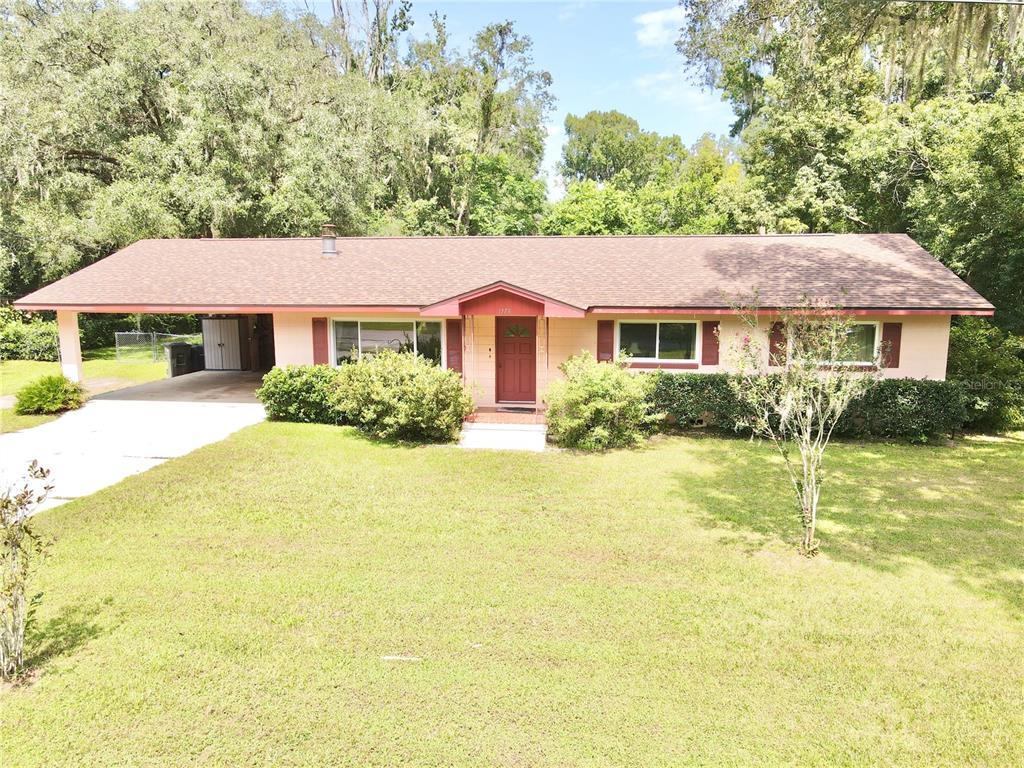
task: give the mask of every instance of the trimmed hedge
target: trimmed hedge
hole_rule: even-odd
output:
[[[835,432],[842,436],[895,438],[922,442],[936,436],[952,436],[963,430],[968,421],[968,398],[964,388],[959,382],[906,379],[884,379],[879,381],[861,398],[853,403],[837,424]]]
[[[19,390],[16,396],[15,412],[20,415],[39,414],[53,414],[79,408],[83,402],[83,391],[81,386],[60,375],[49,375],[40,378],[26,385]]]
[[[853,403],[836,426],[835,435],[862,438],[891,438],[923,442],[932,437],[953,435],[963,430],[968,423],[968,397],[963,385],[957,382],[908,379],[883,379],[875,384],[863,397]],[[673,374],[658,372],[649,374],[653,379],[653,409],[666,414],[669,425],[683,427],[705,425],[736,432],[741,409],[731,389],[729,374]]]
[[[336,403],[338,390],[341,383],[341,370],[324,365],[275,367],[264,376],[262,385],[255,393],[264,405],[268,418],[274,420],[309,423],[337,424],[343,422],[343,415]]]

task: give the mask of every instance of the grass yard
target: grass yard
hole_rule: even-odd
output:
[[[644,450],[603,455],[475,453],[440,447],[411,448],[374,444],[343,428],[267,423],[39,517],[40,526],[57,539],[38,584],[45,595],[29,650],[36,670],[30,682],[0,692],[0,751],[5,765],[554,765],[1022,765],[1024,755],[1024,439],[969,440],[952,447],[836,445],[822,524],[823,555],[809,562],[793,553],[798,530],[780,468],[767,446],[710,437],[660,439]]]
[[[164,378],[167,372],[167,362],[134,361],[124,362],[116,360],[116,349],[111,347],[83,351],[84,385],[89,394],[97,394]],[[26,384],[42,376],[60,374],[60,363],[19,360],[0,361],[0,397],[14,395]],[[0,408],[0,433],[16,431],[51,421],[58,417],[49,415],[31,416],[18,416],[12,408]]]

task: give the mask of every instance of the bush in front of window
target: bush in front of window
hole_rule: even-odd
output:
[[[859,438],[883,438],[923,442],[933,437],[955,435],[969,426],[968,399],[966,389],[960,382],[908,379],[881,379],[860,398],[852,402],[835,427],[835,436]],[[742,409],[729,385],[730,374],[670,373],[660,371],[647,374],[652,380],[651,392],[654,410],[665,413],[668,427],[708,426],[727,431],[736,431],[742,416]]]
[[[743,415],[741,407],[730,384],[730,376],[726,374],[669,373],[660,371],[644,374],[652,378],[651,390],[654,409],[664,414],[668,425],[683,428],[698,426],[710,426],[733,431]]]
[[[910,379],[881,379],[851,406],[836,425],[836,434],[849,437],[893,438],[923,443],[936,436],[954,436],[965,428],[968,422],[968,399],[966,390],[959,382]]]
[[[624,363],[598,362],[591,353],[584,352],[568,359],[561,367],[566,379],[552,382],[546,394],[548,437],[559,446],[592,451],[639,445],[662,416],[652,412],[651,377],[629,373]]]
[[[345,416],[346,422],[377,438],[437,442],[452,441],[458,437],[464,420],[472,410],[473,405],[458,373],[440,367],[422,356],[383,349],[340,368],[341,383],[337,391],[335,406]]]
[[[264,376],[262,385],[255,393],[264,406],[268,417],[273,420],[306,423],[338,424],[343,422],[343,413],[338,410],[336,403],[338,390],[341,383],[341,375],[339,370],[326,365],[275,367]]]
[[[15,412],[21,415],[54,414],[79,408],[83,402],[83,391],[81,386],[60,375],[47,375],[23,386],[16,395]]]

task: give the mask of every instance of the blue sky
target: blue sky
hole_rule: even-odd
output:
[[[414,36],[430,34],[430,15],[434,10],[446,16],[451,44],[464,53],[474,34],[488,23],[509,19],[533,40],[535,64],[551,73],[556,104],[548,120],[549,137],[544,162],[550,197],[559,198],[561,191],[553,170],[564,141],[563,123],[567,113],[583,114],[591,110],[618,110],[636,118],[642,128],[668,134],[677,133],[690,145],[706,132],[725,134],[735,117],[719,95],[693,84],[682,68],[682,60],[673,47],[682,23],[682,10],[671,0],[660,2],[596,2],[592,0],[561,2],[437,2],[413,0]]]

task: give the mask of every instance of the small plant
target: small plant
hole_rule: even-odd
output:
[[[9,488],[0,495],[0,588],[0,679],[7,681],[15,679],[22,671],[24,664],[24,644],[30,601],[26,596],[33,566],[45,552],[47,542],[34,531],[30,523],[30,512],[44,500],[51,488],[46,482],[50,473],[33,460],[28,469],[28,478],[20,490]],[[32,486],[41,482],[44,486],[36,491]]]
[[[443,369],[421,356],[386,349],[341,367],[341,385],[338,390],[336,406],[349,423],[377,438],[432,441],[450,441],[457,438],[465,418],[472,410],[472,401],[457,373]]]
[[[83,402],[83,391],[81,386],[61,375],[48,375],[40,378],[26,385],[16,394],[15,412],[22,415],[37,414],[53,414],[80,408]]]
[[[624,361],[618,363],[598,362],[591,353],[584,352],[568,359],[561,367],[565,380],[552,382],[545,399],[548,405],[547,417],[549,436],[558,445],[585,450],[601,450],[638,445],[661,417],[653,413],[650,401],[652,379],[647,376],[629,373]]]
[[[276,367],[266,374],[256,394],[263,404],[269,418],[273,420],[307,423],[337,424],[343,422],[343,415],[338,409],[336,403],[338,390],[341,383],[340,370],[324,365],[309,366],[296,366]]]

